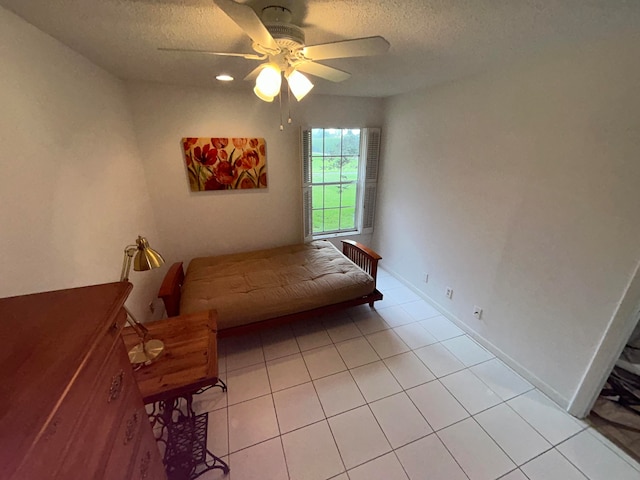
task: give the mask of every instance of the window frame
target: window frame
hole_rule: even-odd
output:
[[[308,127],[301,130],[302,141],[301,143],[303,204],[303,234],[305,242],[317,239],[372,233],[375,207],[375,198],[377,183],[380,143],[380,129],[363,127],[342,128],[334,127]],[[342,185],[348,182],[328,182],[314,183],[312,178],[313,164],[312,133],[314,129],[328,130],[333,129],[342,131],[347,130],[360,130],[360,140],[358,158],[358,175],[356,181],[348,183],[356,186],[356,202],[354,216],[354,228],[315,233],[313,231],[313,186],[333,184]],[[324,156],[324,143],[323,146],[323,159],[332,155]]]

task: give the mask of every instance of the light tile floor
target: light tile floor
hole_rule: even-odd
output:
[[[230,388],[226,394],[215,388],[195,397],[195,412],[209,411],[208,448],[228,462],[232,472],[226,477],[216,470],[203,475],[201,480],[322,480],[326,479],[345,480],[498,480],[640,480],[640,465],[583,422],[573,418],[396,279],[381,270],[378,285],[386,298],[373,309],[363,306],[313,322],[299,323],[256,335],[219,341],[220,375]]]

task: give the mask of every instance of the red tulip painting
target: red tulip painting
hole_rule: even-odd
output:
[[[267,188],[266,147],[264,138],[196,138],[190,137],[182,139],[182,143],[191,191],[225,190]]]

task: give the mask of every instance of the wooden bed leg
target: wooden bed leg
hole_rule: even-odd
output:
[[[375,288],[377,281],[377,266],[382,257],[374,251],[363,245],[352,240],[342,240],[343,248],[343,254],[366,272],[373,277]],[[382,299],[382,295],[376,288],[375,293],[379,296],[368,302],[370,308],[374,308],[374,301]]]

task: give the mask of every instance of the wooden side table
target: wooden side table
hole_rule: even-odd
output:
[[[166,346],[163,353],[155,362],[135,368],[134,375],[145,404],[154,404],[153,410],[149,415],[152,423],[160,427],[156,439],[165,446],[164,463],[170,480],[192,479],[211,469],[221,469],[226,474],[229,470],[227,464],[206,449],[207,413],[196,415],[192,407],[193,395],[212,386],[218,386],[226,392],[226,385],[218,377],[217,334],[216,311],[205,311],[166,319],[145,324],[151,338],[162,340]],[[133,329],[129,327],[123,330],[123,339],[128,349],[139,343],[139,338]]]

